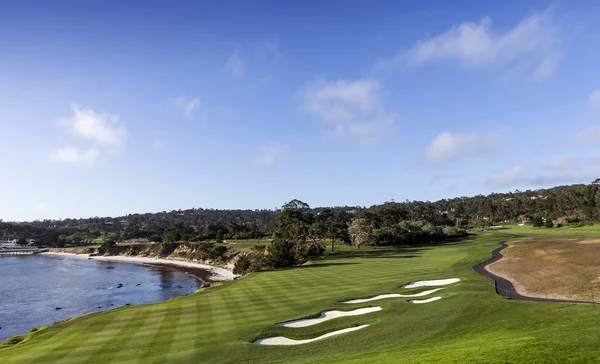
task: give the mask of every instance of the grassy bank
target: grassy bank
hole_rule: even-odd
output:
[[[175,363],[274,362],[332,362],[372,363],[393,362],[428,363],[436,361],[449,362],[538,362],[593,361],[600,356],[597,328],[600,324],[600,310],[589,305],[553,304],[506,300],[495,294],[492,281],[475,273],[472,266],[490,257],[490,251],[510,234],[535,235],[562,234],[600,234],[600,228],[566,229],[535,229],[527,227],[514,227],[467,238],[463,240],[435,247],[395,249],[391,248],[361,248],[341,247],[329,257],[306,266],[287,270],[262,272],[191,295],[151,305],[126,307],[87,316],[47,328],[24,343],[0,350],[0,363],[102,363],[171,362]],[[441,300],[424,305],[414,305],[401,298],[376,301],[384,310],[366,315],[342,318],[305,328],[285,328],[274,325],[279,322],[313,315],[328,309],[353,309],[370,305],[343,305],[340,300],[387,293],[409,293],[421,290],[399,290],[402,284],[415,280],[448,278],[457,277],[462,281],[440,291]],[[270,347],[251,344],[254,339],[280,335],[295,339],[303,339],[360,324],[370,324],[366,329],[313,343],[291,347]]]

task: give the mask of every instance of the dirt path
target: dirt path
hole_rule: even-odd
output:
[[[478,273],[492,279],[495,281],[495,285],[496,293],[507,298],[517,300],[523,300],[541,302],[575,303],[586,303],[591,304],[594,302],[588,301],[581,301],[561,299],[531,297],[522,295],[518,293],[510,281],[502,277],[490,272],[486,268],[487,266],[503,258],[501,251],[508,246],[505,241],[499,242],[500,246],[492,251],[492,258],[476,265],[472,268]]]

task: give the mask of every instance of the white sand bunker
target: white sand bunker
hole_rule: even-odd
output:
[[[431,286],[440,286],[452,284],[460,281],[460,279],[456,278],[449,278],[451,279],[436,280],[418,281],[412,282],[409,284],[402,286],[402,288],[413,288]]]
[[[311,339],[301,340],[295,340],[286,338],[281,336],[261,339],[254,341],[254,344],[265,345],[295,345],[304,344],[324,339],[333,336],[362,329],[370,325],[361,325],[361,326],[344,329],[331,332]]]
[[[373,312],[380,311],[382,307],[374,307],[362,308],[350,311],[328,311],[322,312],[319,318],[302,319],[289,321],[277,324],[279,326],[296,328],[301,327],[305,327],[314,325],[340,317],[353,316],[361,315]]]
[[[409,303],[418,304],[422,304],[431,302],[436,301],[442,298],[440,297],[432,297],[432,298],[421,300],[409,300]]]
[[[352,304],[357,303],[363,303],[382,299],[393,298],[401,298],[420,297],[428,295],[443,289],[444,288],[436,288],[438,289],[427,290],[419,293],[406,295],[400,294],[385,294],[363,299],[357,299],[342,301],[342,303]]]

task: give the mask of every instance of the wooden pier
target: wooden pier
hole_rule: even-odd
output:
[[[0,257],[3,256],[11,256],[28,255],[32,255],[48,251],[47,247],[43,249],[33,248],[10,248],[8,249],[0,249]]]

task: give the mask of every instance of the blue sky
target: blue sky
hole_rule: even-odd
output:
[[[600,54],[600,4],[594,1],[529,2],[433,1],[270,1],[240,2],[4,1],[0,1],[0,160],[4,176],[0,180],[0,218],[7,220],[100,216],[190,208],[275,208],[296,197],[314,206],[364,205],[409,199],[427,200],[588,182],[600,176],[600,69],[597,65]]]

